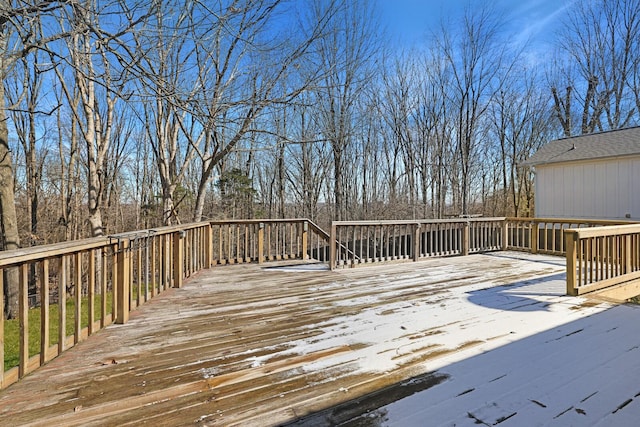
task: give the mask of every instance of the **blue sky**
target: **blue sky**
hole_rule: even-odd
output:
[[[378,0],[381,16],[382,24],[387,26],[390,37],[398,37],[398,41],[408,44],[423,44],[429,31],[437,29],[442,18],[448,17],[455,21],[456,17],[463,13],[464,9],[469,5],[473,7],[485,0]],[[506,31],[522,43],[529,38],[534,48],[544,50],[558,28],[564,12],[575,0],[495,0],[490,3],[505,14],[507,26]]]

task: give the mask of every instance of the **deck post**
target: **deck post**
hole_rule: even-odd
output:
[[[502,225],[502,251],[506,251],[508,247],[508,230],[509,232],[508,224],[508,220],[505,218]]]
[[[414,226],[413,250],[413,261],[415,262],[419,260],[420,256],[420,250],[421,224],[417,222]]]
[[[125,324],[129,319],[130,281],[129,273],[130,271],[130,261],[131,263],[129,247],[130,243],[128,239],[122,239],[118,245],[116,261],[117,263],[117,281],[116,285],[117,289],[116,296],[117,301],[116,310],[116,324]]]
[[[165,244],[164,250],[165,268],[165,274],[166,274],[164,286],[164,290],[166,290],[172,286],[173,273],[172,272],[173,265],[172,258],[172,249],[173,251],[172,245],[173,243],[171,234],[165,234],[164,244]]]
[[[533,254],[537,254],[538,252],[538,245],[539,229],[538,224],[535,220],[531,222],[530,233],[530,239],[531,253]]]
[[[578,235],[577,231],[571,230],[565,230],[566,256],[566,289],[567,295],[574,296],[578,296],[577,281],[577,249]]]
[[[336,226],[334,222],[332,222],[331,226],[329,246],[330,251],[330,255],[329,266],[331,270],[334,270],[336,267]]]
[[[166,251],[167,252],[167,234],[162,234],[159,239],[158,246],[158,251],[159,263],[158,267],[160,272],[159,274],[160,278],[159,291],[160,292],[167,289],[167,277],[168,271]]]
[[[264,235],[265,225],[262,221],[261,223],[259,223],[257,240],[258,252],[258,263],[261,264],[264,262]]]
[[[467,221],[463,224],[462,237],[462,255],[465,256],[469,255],[470,247],[470,225],[469,221]]]
[[[303,260],[307,260],[309,258],[308,255],[307,251],[308,241],[308,234],[309,226],[308,221],[304,221],[303,224],[302,239],[302,243],[301,256]]]
[[[210,269],[213,264],[213,227],[209,222],[205,228],[205,246],[206,244],[205,251],[205,268]]]
[[[624,261],[623,259],[624,265],[624,269],[623,274],[628,274],[632,272],[632,257],[633,259],[637,258],[637,254],[632,254],[632,242],[633,235],[624,235],[623,238],[624,246],[623,253]]]
[[[173,288],[181,288],[183,284],[183,280],[184,260],[184,238],[186,234],[184,230],[173,233]]]

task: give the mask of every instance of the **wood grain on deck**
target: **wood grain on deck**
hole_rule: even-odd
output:
[[[640,415],[640,401],[627,385],[631,380],[623,373],[640,374],[640,339],[629,335],[640,312],[629,306],[617,306],[564,296],[564,259],[505,252],[344,270],[332,272],[299,266],[294,268],[248,265],[216,267],[188,280],[182,289],[173,289],[134,311],[128,324],[110,326],[0,393],[0,425],[276,425],[297,420],[302,425],[329,425],[341,422],[354,425],[474,425],[478,423],[585,425],[627,420]],[[592,345],[608,346],[605,351]]]

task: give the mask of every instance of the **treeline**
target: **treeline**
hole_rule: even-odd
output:
[[[488,6],[493,2],[475,2],[434,28],[426,28],[424,42],[412,48],[399,48],[384,31],[376,3],[362,0],[188,0],[0,0],[0,106],[0,201],[4,249],[206,219],[307,217],[325,226],[330,220],[353,219],[439,218],[466,214],[527,216],[533,213],[533,175],[519,164],[544,143],[554,138],[636,125],[640,117],[640,0],[596,0],[573,3],[561,11],[559,30],[548,49],[523,41],[511,18]]]

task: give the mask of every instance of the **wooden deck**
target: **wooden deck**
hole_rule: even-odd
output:
[[[566,296],[564,258],[508,252],[330,271],[319,265],[277,266],[242,265],[217,267],[189,279],[183,288],[170,290],[131,313],[130,323],[108,327],[0,393],[0,425],[283,425],[421,426],[428,425],[637,425],[640,413],[640,336],[637,332],[640,308]]]

